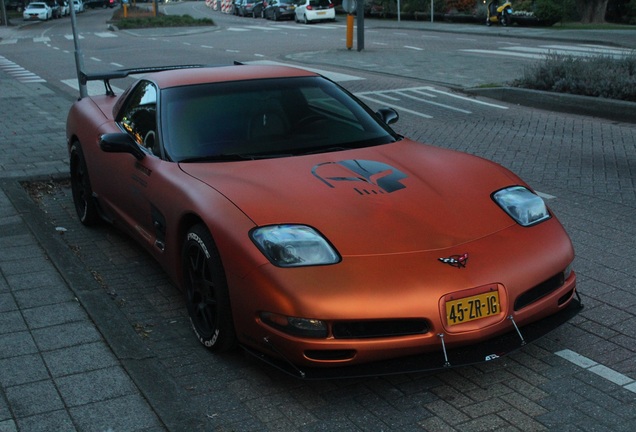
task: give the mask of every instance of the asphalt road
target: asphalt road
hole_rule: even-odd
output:
[[[118,231],[105,225],[88,231],[75,218],[67,183],[68,168],[64,139],[64,117],[75,95],[67,60],[73,53],[64,31],[37,31],[38,26],[0,35],[0,145],[2,149],[0,215],[0,430],[184,430],[296,430],[300,431],[365,430],[590,430],[633,431],[636,427],[636,329],[633,309],[636,305],[635,213],[636,205],[636,127],[631,123],[527,107],[457,92],[459,76],[512,76],[495,55],[460,53],[456,45],[467,33],[440,26],[433,33],[383,24],[369,30],[369,51],[352,53],[340,46],[293,52],[272,44],[267,32],[287,32],[301,38],[293,23],[258,23],[283,30],[257,30],[240,18],[211,32],[174,36],[147,30],[100,38],[103,28],[85,29],[86,62],[95,69],[134,57],[144,61],[185,51],[184,62],[223,40],[224,47],[210,48],[220,60],[293,62],[326,71],[370,104],[392,102],[403,114],[396,130],[413,138],[485,157],[511,168],[542,193],[572,237],[577,253],[575,267],[585,308],[577,317],[545,338],[504,359],[477,366],[426,374],[409,374],[349,380],[302,381],[286,376],[240,352],[216,357],[198,345],[189,328],[181,296],[150,257]],[[403,43],[403,32],[423,32],[428,40],[441,35],[449,50],[445,61],[430,61],[402,45],[391,58],[380,43]],[[532,41],[502,33],[480,37],[526,46],[607,44],[606,36],[587,33],[571,36],[534,34]],[[13,73],[17,65],[41,78],[26,82]],[[237,35],[258,32],[262,41],[247,45]],[[48,64],[34,53],[62,52]],[[425,65],[402,75],[399,71],[412,62]],[[98,18],[105,11],[90,11],[85,19]],[[325,32],[328,28],[312,27],[307,32]],[[355,65],[343,61],[357,55]],[[202,7],[200,2],[181,7]]]

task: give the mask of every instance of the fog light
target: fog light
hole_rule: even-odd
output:
[[[259,315],[262,322],[274,328],[291,335],[304,337],[317,338],[327,338],[327,327],[326,323],[320,320],[314,319],[295,317],[289,317],[282,315],[269,312],[261,312]]]

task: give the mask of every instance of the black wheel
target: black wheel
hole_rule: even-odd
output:
[[[236,340],[226,280],[222,264],[217,250],[211,235],[203,225],[196,225],[188,231],[183,248],[182,255],[186,304],[192,327],[199,341],[210,350],[220,352],[226,351],[233,348],[236,344]]]
[[[99,217],[97,206],[93,198],[89,175],[84,157],[79,142],[75,142],[71,147],[70,156],[70,171],[72,195],[77,215],[81,223],[87,226],[92,226],[98,223]]]

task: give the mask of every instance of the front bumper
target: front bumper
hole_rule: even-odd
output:
[[[445,349],[440,337],[440,349],[436,351],[394,359],[332,368],[315,368],[303,366],[296,366],[284,360],[273,358],[251,348],[244,346],[245,351],[268,364],[295,377],[305,379],[330,379],[364,377],[431,371],[454,367],[462,367],[494,360],[509,354],[530,343],[537,340],[568,321],[579,313],[583,306],[576,292],[576,297],[571,300],[567,307],[552,315],[519,328],[510,319],[510,331],[494,338],[479,342],[474,345]]]

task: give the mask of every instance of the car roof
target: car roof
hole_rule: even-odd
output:
[[[148,78],[153,81],[161,88],[167,88],[188,85],[222,82],[265,79],[319,76],[316,73],[294,67],[265,65],[236,65],[232,66],[204,67],[198,67],[182,69],[175,69],[152,73],[146,76]]]

